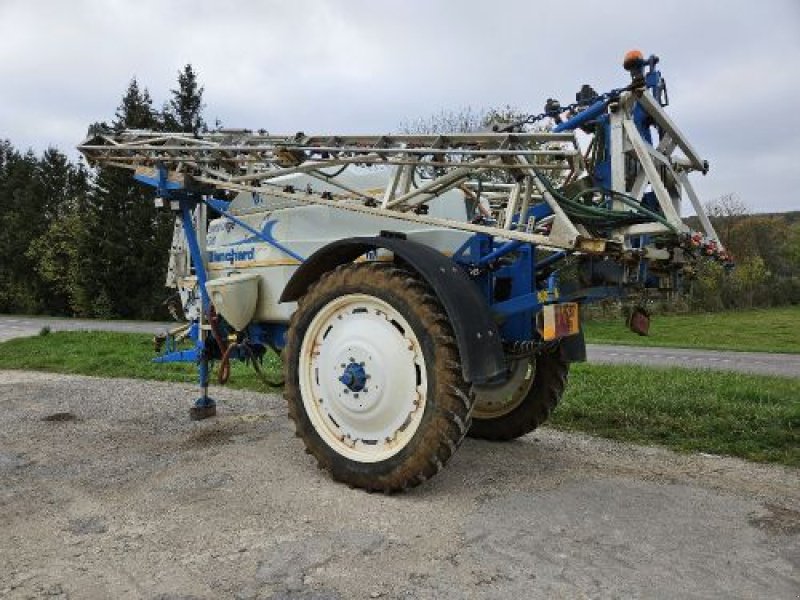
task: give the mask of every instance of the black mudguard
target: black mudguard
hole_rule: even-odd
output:
[[[445,309],[453,328],[461,357],[463,376],[466,381],[478,384],[489,383],[503,378],[507,372],[501,339],[497,326],[491,317],[488,306],[479,289],[455,262],[431,247],[402,238],[381,236],[377,237],[356,237],[339,240],[321,248],[312,255],[299,267],[285,287],[280,302],[295,301],[305,294],[309,287],[325,273],[342,264],[348,263],[372,250],[385,249],[393,253],[395,262],[407,265],[412,270],[418,273],[433,290]]]
[[[568,362],[586,362],[587,358],[587,352],[584,334],[583,329],[577,334],[563,338],[559,346],[559,349],[562,359]]]

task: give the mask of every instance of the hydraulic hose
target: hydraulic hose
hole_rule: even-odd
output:
[[[232,343],[228,346],[222,356],[218,376],[218,382],[224,385],[229,379],[231,371],[230,359],[234,351],[241,349],[246,352],[257,376],[262,382],[269,387],[282,387],[285,383],[283,379],[273,380],[268,377],[262,370],[258,360],[250,344],[245,341]]]
[[[607,193],[618,199],[628,206],[648,217],[664,225],[674,232],[678,232],[677,228],[661,215],[650,210],[642,206],[639,201],[630,195],[612,190],[605,190],[602,188],[590,188],[581,192],[571,199],[574,200],[585,195],[596,192]],[[622,211],[613,211],[617,213]]]
[[[614,226],[626,223],[644,222],[648,220],[657,221],[676,233],[678,229],[662,216],[642,206],[635,198],[620,192],[595,187],[582,191],[571,198],[566,196],[556,189],[548,177],[533,166],[533,171],[548,191],[562,207],[568,215],[583,223],[598,226]],[[585,204],[578,201],[583,196],[598,193],[608,193],[636,211],[618,211]]]

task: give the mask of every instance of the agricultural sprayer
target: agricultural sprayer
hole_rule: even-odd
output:
[[[274,135],[261,131],[227,129],[197,134],[93,129],[79,148],[91,164],[132,169],[137,180],[156,189],[156,205],[177,214],[167,284],[178,289],[185,325],[172,331],[156,361],[197,363],[201,392],[190,413],[195,420],[215,415],[217,408],[207,392],[213,362],[226,374],[231,360],[247,360],[257,367],[269,348],[282,354],[289,415],[310,453],[338,480],[367,489],[393,491],[416,485],[439,472],[466,436],[505,441],[527,434],[546,420],[563,394],[570,362],[586,359],[578,312],[581,304],[604,298],[640,298],[677,289],[699,256],[727,259],[688,177],[709,168],[664,110],[668,98],[656,57],[631,51],[624,60],[630,84],[601,94],[584,85],[568,107],[549,99],[543,113],[474,132],[425,135]],[[679,217],[684,192],[699,218],[704,233],[691,232]],[[642,332],[647,323],[641,312],[632,325]]]

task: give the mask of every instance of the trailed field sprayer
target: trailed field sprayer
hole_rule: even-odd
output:
[[[708,166],[664,110],[668,98],[656,57],[631,51],[624,59],[631,83],[600,95],[584,85],[569,107],[549,99],[543,113],[478,132],[431,135],[273,135],[264,131],[222,130],[194,135],[132,130],[116,133],[94,129],[79,148],[91,164],[132,169],[137,180],[157,190],[156,204],[177,214],[167,284],[178,289],[186,324],[173,330],[156,362],[197,362],[201,392],[190,413],[196,419],[213,416],[217,410],[207,391],[211,366],[217,360],[224,379],[231,359],[247,360],[257,367],[269,347],[282,354],[289,414],[310,453],[338,480],[367,489],[391,491],[417,485],[440,470],[466,436],[505,441],[529,433],[546,420],[563,394],[569,363],[586,358],[578,313],[580,304],[608,297],[641,297],[676,290],[699,256],[728,260],[687,177],[694,171],[706,173]],[[705,230],[691,232],[680,218],[682,193],[686,193]],[[646,327],[646,316],[639,311],[631,324],[640,331]]]

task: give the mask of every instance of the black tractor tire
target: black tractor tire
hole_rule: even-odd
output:
[[[315,457],[320,468],[327,470],[335,480],[370,491],[395,492],[419,485],[440,471],[459,446],[470,427],[470,416],[474,397],[469,384],[463,380],[459,354],[451,325],[443,308],[428,286],[414,273],[389,263],[366,262],[343,265],[323,275],[300,300],[290,323],[284,356],[285,392],[290,417],[294,422],[297,436],[302,439],[308,452]],[[372,462],[356,460],[334,447],[336,441],[326,432],[321,436],[309,414],[301,393],[300,368],[319,373],[309,366],[301,367],[300,354],[305,335],[315,335],[309,328],[317,314],[329,304],[350,294],[363,295],[385,302],[400,314],[412,329],[424,358],[427,391],[422,415],[418,417],[416,430],[402,448],[390,457]]]
[[[468,437],[494,441],[507,441],[518,438],[533,431],[547,420],[560,401],[566,386],[569,364],[561,355],[558,348],[551,351],[540,352],[530,361],[533,372],[533,381],[521,401],[506,412],[482,418],[480,409],[480,388],[474,390],[477,396],[471,426],[468,432]]]

